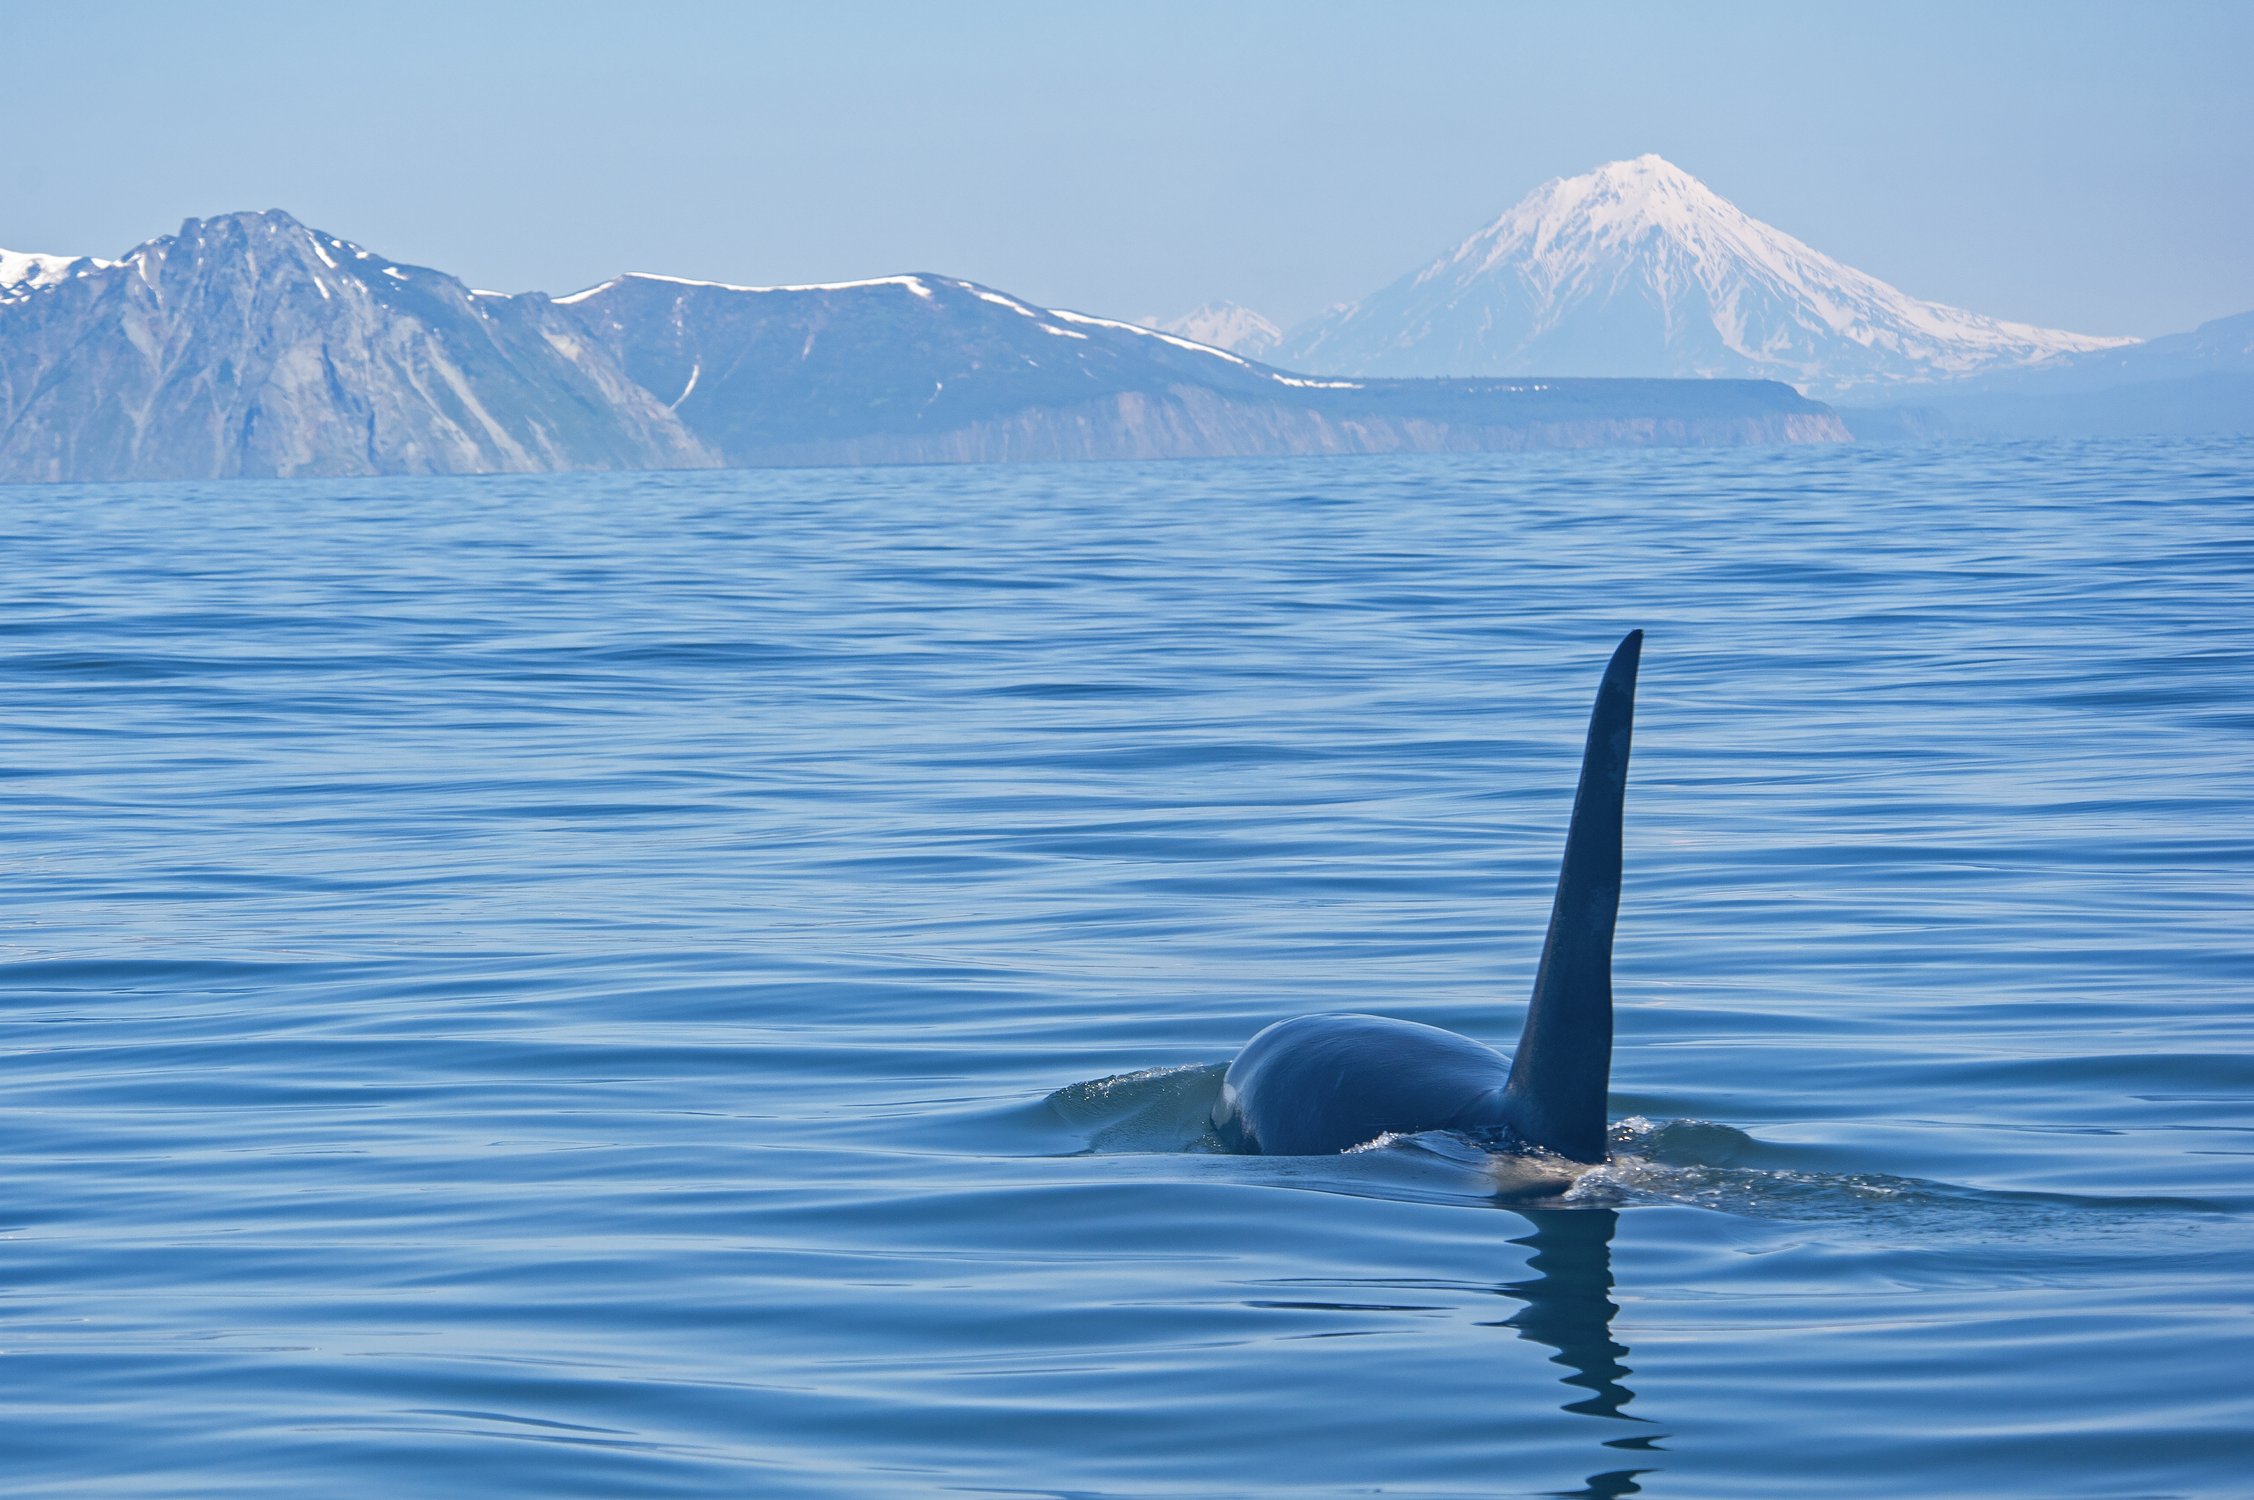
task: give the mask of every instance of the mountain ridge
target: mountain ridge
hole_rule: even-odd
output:
[[[270,209],[186,220],[177,234],[148,240],[116,261],[60,279],[0,307],[0,474],[18,480],[232,477],[245,474],[512,472],[709,464],[711,455],[665,410],[615,372],[573,358],[576,327],[541,300],[481,296],[445,272],[398,263]]]
[[[1362,300],[1337,306],[1292,329],[1277,358],[1320,372],[1369,375],[1632,374],[1644,376],[1774,378],[1824,397],[1959,378],[1982,369],[2032,363],[2136,342],[2034,327],[1917,299],[1746,214],[1665,158],[1650,154],[1544,183],[1450,250]]]
[[[0,303],[19,300],[75,276],[106,268],[116,263],[87,256],[74,256],[35,252],[22,252],[0,249]]]
[[[2254,436],[2254,311],[2206,321],[2194,329],[2126,346],[2072,356],[2040,366],[1997,371],[1945,386],[1916,391],[1903,403],[1842,408],[1840,415],[1860,441],[2150,436]]]
[[[851,282],[757,287],[631,272],[561,298],[597,347],[665,402],[729,464],[985,462],[1473,450],[1618,442],[1839,441],[1834,415],[1781,389],[1720,382],[1712,389],[1672,392],[1620,381],[1571,383],[1351,381],[1300,376],[1161,330],[1075,311],[1042,307],[976,282],[925,272]]]
[[[1846,441],[1836,414],[1782,387],[1753,382],[1360,381],[1296,374],[1159,329],[1027,302],[976,283],[926,273],[765,289],[633,272],[560,297],[480,291],[441,271],[397,262],[275,210],[192,219],[113,262],[39,257],[0,304],[0,481],[47,481],[331,474],[520,472],[731,465],[1049,460],[1436,451],[1613,444]]]
[[[1263,314],[1236,302],[1212,301],[1170,320],[1146,319],[1144,325],[1256,359],[1265,359],[1281,346],[1285,332]]]

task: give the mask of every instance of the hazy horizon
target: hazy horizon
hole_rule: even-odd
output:
[[[413,2],[347,19],[251,5],[212,15],[124,5],[97,39],[58,11],[18,13],[0,70],[33,137],[16,145],[0,247],[109,257],[190,217],[273,206],[388,254],[501,290],[573,291],[627,270],[760,284],[829,281],[920,269],[971,278],[1044,302],[1120,316],[1174,316],[1207,301],[1238,301],[1287,326],[1334,303],[1366,295],[1475,231],[1540,182],[1648,151],[1667,156],[1749,213],[1916,296],[2040,326],[2151,337],[2252,308],[2254,109],[2236,74],[2254,39],[2254,16],[2222,6],[1899,7],[1862,16],[1765,8],[1720,20],[1637,5],[1563,15],[1482,7],[1148,7],[1126,15],[998,5],[961,18],[884,5],[788,14],[680,4],[632,21],[587,5],[452,12]]]

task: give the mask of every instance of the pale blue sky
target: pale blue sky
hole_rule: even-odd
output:
[[[1069,4],[752,6],[500,3],[37,5],[0,2],[0,79],[8,136],[0,157],[0,247],[114,254],[195,214],[276,206],[398,258],[435,265],[494,289],[567,291],[627,268],[753,282],[836,279],[918,268],[968,276],[1047,302],[1133,317],[1230,297],[1287,322],[1381,286],[1489,220],[1540,180],[1649,150],[1668,156],[1750,212],[1915,294],[2006,317],[2098,333],[2158,334],[2254,307],[2254,4],[1926,4],[1853,5]]]

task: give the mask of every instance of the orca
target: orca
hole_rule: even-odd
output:
[[[1211,1117],[1221,1139],[1238,1152],[1269,1155],[1335,1155],[1387,1135],[1453,1130],[1500,1151],[1547,1152],[1584,1164],[1605,1160],[1612,1029],[1611,953],[1620,894],[1624,797],[1642,630],[1622,640],[1603,674],[1592,713],[1547,936],[1516,1053],[1511,1059],[1475,1039],[1427,1025],[1365,1014],[1308,1015],[1275,1023],[1252,1038],[1228,1068]]]

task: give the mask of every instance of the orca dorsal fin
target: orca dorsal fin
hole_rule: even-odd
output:
[[[1549,928],[1523,1030],[1505,1090],[1512,1127],[1527,1144],[1583,1162],[1605,1159],[1606,1109],[1612,1040],[1611,954],[1621,886],[1623,806],[1642,631],[1634,630],[1620,643],[1604,673],[1594,705]]]

